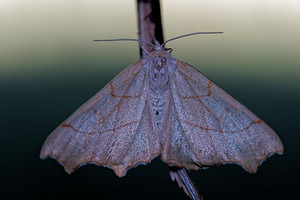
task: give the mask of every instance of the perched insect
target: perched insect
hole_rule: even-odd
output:
[[[162,44],[153,44],[145,41],[126,39],[118,39],[138,41],[153,46],[152,51],[147,53],[144,58],[128,66],[93,97],[83,105],[64,122],[52,132],[43,145],[40,156],[42,158],[50,157],[54,158],[63,165],[67,173],[71,173],[80,166],[91,163],[113,169],[117,176],[121,177],[125,175],[127,170],[140,164],[149,163],[154,157],[160,157],[167,165],[194,170],[221,164],[232,163],[240,164],[247,172],[255,172],[260,164],[272,154],[283,152],[283,145],[276,133],[264,122],[193,67],[181,61],[176,60],[171,54],[172,49],[164,48],[166,42],[183,37],[198,34],[204,34],[208,32],[199,32],[173,38]]]

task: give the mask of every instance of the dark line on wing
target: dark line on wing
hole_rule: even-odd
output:
[[[243,129],[231,131],[224,131],[216,129],[211,129],[203,127],[199,125],[195,124],[192,123],[187,121],[182,121],[187,124],[198,128],[202,130],[217,132],[222,133],[231,133],[242,132],[248,129],[254,124],[259,124],[264,122],[262,120],[258,120],[256,121],[251,122],[248,126]]]
[[[62,124],[61,127],[64,128],[70,128],[75,132],[83,134],[91,135],[94,134],[98,134],[100,135],[104,133],[112,131],[113,132],[117,130],[125,127],[132,124],[137,123],[137,121],[133,121],[129,122],[125,124],[123,124],[117,127],[112,129],[108,129],[104,131],[96,132],[92,132],[94,131],[89,132],[81,131],[77,129],[73,126],[69,124]]]

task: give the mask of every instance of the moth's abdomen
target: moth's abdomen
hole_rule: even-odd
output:
[[[163,89],[165,90],[156,90],[150,89],[149,94],[149,100],[151,113],[153,124],[156,128],[161,129],[163,128],[161,127],[165,118],[167,109],[168,109],[168,96],[170,92],[168,88],[167,87]]]

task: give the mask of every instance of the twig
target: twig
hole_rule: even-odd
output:
[[[174,181],[176,180],[180,188],[184,188],[183,189],[188,196],[194,200],[203,200],[201,196],[198,193],[187,172],[185,168],[171,167],[169,165],[169,172],[172,180]]]
[[[161,44],[164,42],[163,37],[160,8],[160,4],[159,0],[137,0],[138,13],[139,35],[139,39],[153,43],[155,39]],[[198,194],[196,189],[188,175],[188,174],[185,168],[171,167],[169,165],[170,174],[172,181],[176,180],[178,184],[185,192],[188,196],[194,200],[200,200],[202,199]],[[146,45],[142,47],[147,51],[150,51],[152,46]],[[143,57],[144,52],[140,47],[140,57]]]
[[[137,0],[138,14],[139,35],[139,39],[153,43],[155,38],[161,45],[163,43],[164,39],[163,40],[163,35],[161,19],[160,8],[160,4],[159,0]],[[149,52],[151,49],[151,47],[147,45],[144,48]],[[143,51],[140,47],[140,55],[142,58],[143,54]]]

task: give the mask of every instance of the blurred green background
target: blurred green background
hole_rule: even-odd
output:
[[[167,166],[157,158],[149,165],[129,170],[126,176],[121,179],[115,176],[111,169],[90,165],[81,168],[69,176],[56,161],[51,159],[39,160],[39,151],[44,141],[51,131],[123,69],[140,57],[137,43],[127,42],[95,43],[93,39],[126,38],[137,38],[137,23],[136,2],[129,0],[92,1],[76,0],[0,0],[0,79],[1,163],[0,167],[1,199],[51,199],[69,199],[75,197],[105,199],[188,199],[184,193],[169,177]],[[167,46],[173,48],[175,57],[192,65],[198,69],[255,113],[276,131],[285,145],[285,152],[283,156],[274,156],[264,162],[256,174],[249,174],[237,165],[225,165],[203,171],[191,172],[192,179],[205,199],[275,199],[286,198],[296,194],[296,186],[294,182],[299,180],[299,159],[300,65],[299,53],[300,47],[300,1],[296,0],[214,0],[192,1],[166,0],[161,2],[163,25],[165,39],[183,34],[200,31],[224,31],[224,35],[199,35],[170,42]]]

